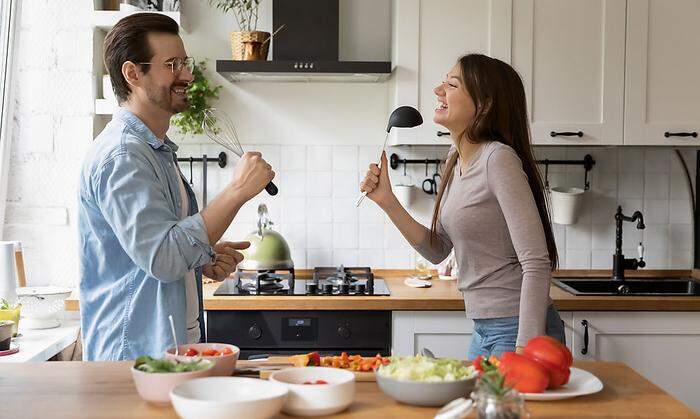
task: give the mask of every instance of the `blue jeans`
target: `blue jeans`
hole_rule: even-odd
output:
[[[519,316],[512,317],[480,319],[474,319],[474,329],[472,341],[468,352],[467,359],[472,360],[481,355],[487,357],[491,355],[499,356],[504,352],[514,352],[518,332]],[[564,324],[554,306],[549,305],[546,316],[546,335],[550,336],[560,341],[565,344]]]

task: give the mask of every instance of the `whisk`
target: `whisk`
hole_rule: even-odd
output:
[[[202,123],[203,130],[210,139],[241,158],[244,152],[239,140],[235,127],[233,123],[227,114],[215,108],[209,108],[204,111],[204,117]],[[265,189],[272,197],[278,193],[278,187],[271,181],[266,185]]]

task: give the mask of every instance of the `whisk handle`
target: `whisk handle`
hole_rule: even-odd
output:
[[[266,185],[265,189],[268,193],[269,195],[273,196],[277,194],[278,193],[278,189],[276,185],[271,181]]]

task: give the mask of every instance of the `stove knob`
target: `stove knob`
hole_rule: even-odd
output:
[[[356,293],[359,294],[364,294],[365,292],[366,286],[363,284],[357,284],[356,287]]]
[[[262,331],[259,326],[255,325],[254,325],[249,328],[248,332],[250,337],[255,340],[259,339],[262,335]]]
[[[347,284],[341,284],[340,287],[340,293],[343,294],[349,294],[349,285]]]
[[[351,335],[351,332],[349,328],[341,325],[341,326],[338,327],[337,330],[338,335],[345,339],[349,339]]]
[[[333,292],[333,285],[331,284],[325,284],[323,288],[324,293],[327,294],[332,294]]]
[[[309,283],[308,285],[307,283],[307,294],[316,294],[317,290],[317,284],[313,283]]]

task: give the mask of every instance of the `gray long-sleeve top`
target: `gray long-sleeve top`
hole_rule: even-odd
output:
[[[467,317],[475,319],[520,316],[516,346],[524,346],[529,339],[545,333],[546,310],[551,301],[549,294],[551,271],[545,236],[535,201],[520,159],[512,148],[497,141],[482,144],[462,174],[458,163],[454,169],[453,177],[442,199],[437,226],[437,240],[430,241],[429,237],[414,248],[432,263],[438,263],[446,258],[453,247],[459,269],[458,286],[464,296]],[[456,152],[454,146],[450,153]]]

